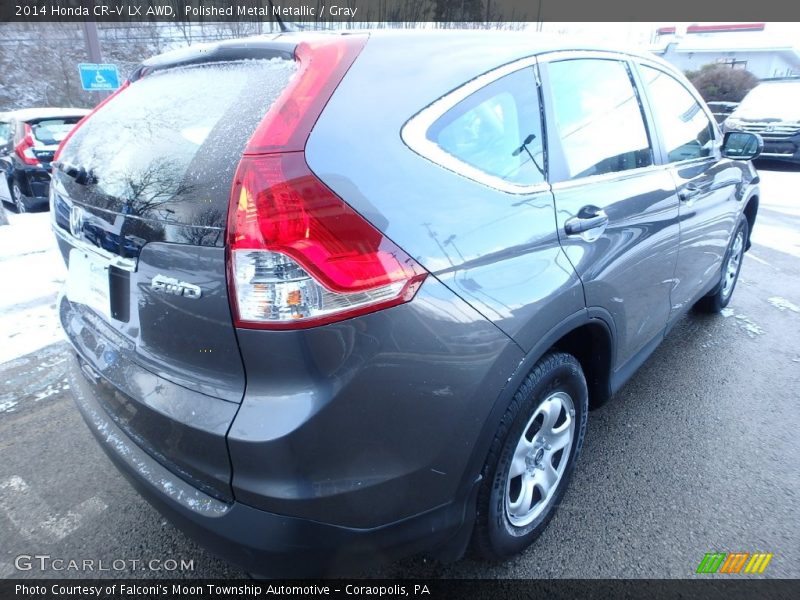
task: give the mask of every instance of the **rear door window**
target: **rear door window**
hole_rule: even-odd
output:
[[[620,61],[605,59],[572,59],[548,63],[551,96],[556,129],[566,164],[568,179],[619,172],[653,165],[653,155],[641,107],[626,64]]]
[[[676,162],[711,156],[715,137],[715,127],[693,95],[676,79],[663,71],[647,66],[641,66],[641,71],[647,91],[648,98],[653,106],[661,137],[664,141],[669,162]]]
[[[0,122],[0,147],[4,146],[9,143],[10,139],[10,124],[7,122]]]
[[[264,114],[286,86],[295,71],[294,60],[276,59],[209,63],[154,72],[133,83],[80,126],[64,148],[60,161],[84,169],[92,174],[92,185],[82,193],[80,200],[106,210],[149,220],[219,228],[223,226],[234,172],[246,144]]]
[[[460,102],[440,117],[428,130],[427,138],[456,159],[489,175],[510,183],[526,185],[545,181],[544,149],[543,145],[538,91],[531,69],[523,69],[494,81]]]

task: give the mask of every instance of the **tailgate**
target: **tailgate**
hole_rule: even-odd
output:
[[[263,48],[263,59],[251,45],[242,60],[228,47],[222,58],[213,50],[198,54],[211,61],[172,65],[161,61],[85,120],[65,144],[54,169],[50,196],[53,227],[68,268],[67,286],[60,307],[62,324],[79,355],[84,374],[95,383],[97,398],[111,417],[133,440],[168,468],[210,493],[229,498],[230,469],[225,436],[244,393],[245,377],[229,306],[224,233],[234,173],[251,133],[295,72],[290,53]]]

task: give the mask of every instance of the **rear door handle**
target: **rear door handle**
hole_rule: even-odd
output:
[[[608,217],[603,210],[597,210],[590,212],[581,211],[578,216],[571,218],[565,222],[565,230],[568,235],[576,235],[606,226],[609,221]]]

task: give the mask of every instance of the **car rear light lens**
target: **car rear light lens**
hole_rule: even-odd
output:
[[[235,201],[230,212],[228,245],[231,253],[231,284],[238,326],[281,329],[305,327],[324,324],[400,304],[411,300],[427,274],[418,264],[359,215],[320,181],[309,169],[301,152],[244,157],[239,167],[233,189]]]
[[[332,94],[366,43],[367,35],[343,35],[334,37],[321,35],[319,40],[299,43],[295,51],[295,59],[298,64],[298,71],[281,95],[272,106],[252,136],[244,153],[250,155],[274,152],[302,151],[312,128]]]
[[[53,157],[53,162],[58,160],[65,146],[78,129],[93,115],[130,85],[130,80],[125,80],[116,91],[115,91],[95,106],[95,108],[78,121],[72,129],[67,134],[60,143]]]
[[[298,71],[256,129],[247,146],[234,179],[228,223],[229,287],[236,325],[244,328],[291,329],[322,325],[411,301],[427,273],[412,259],[329,189],[309,168],[303,155],[307,139],[324,107],[368,39],[362,35],[325,36],[298,45],[295,52]]]
[[[40,163],[33,150],[34,144],[31,125],[24,123],[24,134],[22,140],[15,146],[15,150],[20,159],[27,165],[38,166]]]
[[[413,296],[416,286],[406,286],[406,282],[396,282],[360,292],[348,293],[331,292],[321,285],[296,262],[283,254],[266,251],[235,251],[233,255],[235,279],[240,320],[252,324],[300,326],[326,323],[401,303],[404,295]]]

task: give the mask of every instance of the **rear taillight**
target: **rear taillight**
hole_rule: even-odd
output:
[[[300,70],[269,111],[250,140],[234,180],[228,224],[229,280],[236,325],[242,328],[291,329],[325,324],[401,304],[412,299],[427,274],[416,262],[356,212],[315,176],[308,166],[303,152],[308,135],[330,96],[364,45],[365,37],[345,36],[299,46],[296,52]]]
[[[339,198],[310,171],[301,152],[244,157],[239,167],[233,192],[235,201],[230,214],[228,243],[230,250],[231,274],[239,325],[273,328],[291,328],[322,324],[396,305],[411,300],[426,274],[420,266]]]
[[[66,144],[78,129],[93,115],[111,100],[125,89],[127,88],[130,82],[126,79],[119,88],[95,106],[95,108],[86,115],[79,121],[75,125],[67,134],[60,143],[54,155],[53,162],[57,161],[59,158]]]
[[[295,50],[295,59],[298,64],[298,71],[289,84],[272,106],[253,134],[246,147],[245,154],[260,154],[274,152],[303,151],[309,134],[325,105],[344,76],[363,48],[367,38],[363,34],[325,39],[324,35],[317,41],[300,43]]]
[[[27,165],[36,166],[40,164],[39,160],[36,156],[33,150],[34,144],[32,129],[29,124],[25,123],[24,126],[24,134],[21,140],[15,147],[15,151],[19,158]]]

